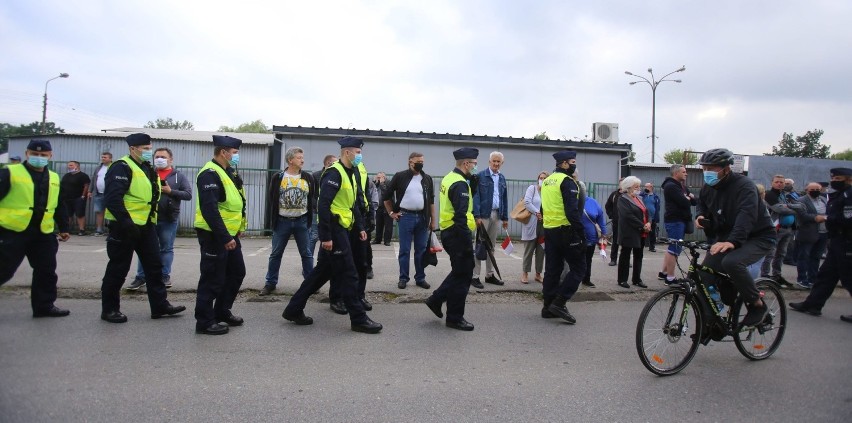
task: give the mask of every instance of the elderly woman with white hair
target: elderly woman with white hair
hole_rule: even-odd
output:
[[[643,288],[648,288],[641,279],[641,275],[644,245],[651,228],[651,222],[646,208],[643,201],[640,197],[640,191],[641,180],[633,175],[623,178],[619,186],[623,194],[618,201],[618,243],[621,248],[618,263],[618,285],[624,288],[631,288],[627,283],[630,266],[630,257],[632,252],[633,260],[633,273],[632,281],[633,285]]]

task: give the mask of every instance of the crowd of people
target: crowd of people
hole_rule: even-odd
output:
[[[753,271],[787,286],[779,270],[790,245],[795,245],[799,286],[813,290],[805,302],[789,304],[792,309],[818,316],[838,279],[852,293],[852,195],[852,169],[831,169],[831,195],[821,183],[808,183],[803,194],[795,195],[792,182],[777,174],[765,195],[751,179],[731,171],[732,152],[714,148],[701,157],[705,184],[697,197],[686,187],[687,168],[675,164],[662,185],[662,199],[654,192],[654,184],[629,175],[621,180],[602,208],[587,192],[577,169],[577,153],[568,149],[554,153],[555,169],[538,173],[536,181],[525,190],[522,205],[527,215],[520,238],[524,243],[521,283],[542,282],[542,318],[558,318],[572,325],[577,321],[566,306],[582,284],[592,288],[591,266],[596,250],[606,259],[607,246],[620,288],[648,288],[641,277],[644,249],[654,252],[661,209],[668,239],[679,239],[702,228],[712,245],[704,262],[727,272],[748,306],[744,324],[757,325],[768,312],[755,287]],[[103,277],[101,319],[114,324],[128,321],[120,308],[120,294],[135,254],[139,257],[135,277],[126,289],[135,290],[145,286],[153,320],[174,315],[187,309],[168,302],[168,287],[181,203],[196,197],[194,225],[200,249],[200,274],[194,310],[197,334],[220,335],[245,322],[231,311],[246,274],[240,239],[246,230],[248,201],[238,169],[241,140],[228,136],[213,135],[212,159],[195,175],[194,182],[174,167],[174,156],[169,148],[153,148],[150,136],[140,133],[127,136],[128,154],[116,160],[105,151],[91,181],[75,160],[67,162],[67,173],[61,178],[47,166],[53,152],[48,140],[32,140],[26,149],[26,161],[0,170],[0,285],[10,279],[26,256],[33,268],[32,301],[33,317],[61,317],[71,313],[56,306],[56,256],[59,241],[66,241],[73,230],[84,236],[87,200],[91,199],[96,217],[95,235],[106,235],[108,263]],[[281,315],[296,325],[312,325],[313,319],[305,314],[308,298],[328,282],[330,310],[349,316],[352,331],[375,334],[383,328],[366,314],[374,308],[366,296],[367,279],[372,279],[372,245],[390,244],[395,223],[398,231],[398,289],[406,289],[412,277],[417,288],[432,289],[426,278],[430,247],[438,238],[450,259],[451,271],[424,302],[437,317],[444,318],[447,327],[470,332],[475,326],[465,319],[465,303],[470,287],[484,289],[483,283],[504,285],[492,254],[499,236],[508,229],[510,207],[506,178],[500,170],[506,157],[500,152],[490,152],[485,170],[478,171],[479,150],[465,147],[453,152],[454,168],[441,180],[437,210],[432,176],[424,171],[425,155],[411,152],[406,168],[388,177],[381,171],[370,181],[362,153],[363,140],[347,136],[339,141],[339,155],[326,155],[322,170],[312,173],[304,170],[304,150],[293,146],[285,152],[286,167],[272,175],[266,199],[273,239],[261,296],[276,291],[283,254],[291,235],[297,243],[303,281]],[[679,246],[669,244],[658,278],[668,284],[674,282]],[[606,215],[611,219],[611,233],[607,233]],[[826,262],[819,264],[827,247]]]

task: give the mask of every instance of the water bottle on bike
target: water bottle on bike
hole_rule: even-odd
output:
[[[723,310],[724,312],[725,305],[721,298],[721,295],[716,286],[711,284],[707,288],[710,295],[710,299],[715,303],[719,312],[719,315],[723,315]]]

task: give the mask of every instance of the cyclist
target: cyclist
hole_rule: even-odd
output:
[[[753,278],[747,268],[748,264],[756,262],[771,250],[775,242],[775,231],[768,211],[765,205],[759,198],[756,186],[749,178],[732,172],[733,153],[727,149],[717,148],[705,152],[699,161],[704,171],[705,186],[701,189],[697,207],[696,227],[704,229],[707,236],[715,240],[704,260],[704,265],[727,273],[746,305],[748,312],[741,323],[744,326],[753,326],[762,322],[769,310],[761,300]]]

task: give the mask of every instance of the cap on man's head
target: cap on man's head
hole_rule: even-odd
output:
[[[833,168],[829,170],[832,177],[837,176],[852,176],[852,169],[848,168]]]
[[[22,160],[21,156],[17,155],[14,155],[9,157],[10,161],[14,161],[21,162]]]
[[[466,147],[458,149],[453,152],[454,158],[457,160],[472,159],[476,159],[479,153],[478,149],[474,148]]]
[[[44,151],[52,151],[52,147],[49,141],[45,140],[34,139],[30,141],[27,147],[27,150],[43,152]]]
[[[364,144],[363,140],[353,137],[344,137],[338,141],[339,145],[343,148],[351,147],[354,148],[361,148]]]
[[[559,163],[572,159],[576,159],[576,152],[571,150],[563,150],[553,154],[553,156],[557,163]]]
[[[151,138],[148,134],[142,133],[134,133],[126,137],[126,141],[129,146],[134,146],[147,145],[151,144]]]
[[[214,146],[219,147],[226,147],[230,148],[239,149],[241,145],[242,141],[239,139],[230,136],[216,135],[212,136]]]

